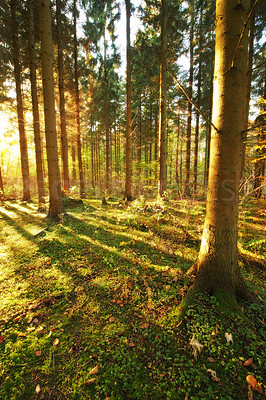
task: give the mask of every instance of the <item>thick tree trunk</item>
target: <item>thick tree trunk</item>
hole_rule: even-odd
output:
[[[23,99],[21,87],[21,68],[19,54],[19,44],[18,31],[16,7],[16,0],[10,0],[11,13],[12,45],[12,53],[14,68],[15,84],[16,92],[17,110],[18,122],[19,138],[20,146],[21,166],[23,185],[23,200],[26,201],[30,200],[30,181],[29,170],[28,151],[26,134],[25,130],[25,126],[23,106]]]
[[[63,60],[62,37],[62,0],[56,0],[56,10],[57,30],[58,60],[59,90],[59,98],[60,120],[60,129],[61,133],[60,137],[61,145],[62,172],[63,189],[66,194],[69,194],[70,183],[69,182],[69,176],[68,153],[68,143],[66,125],[65,99],[64,77]]]
[[[4,194],[4,186],[3,182],[2,173],[1,164],[0,167],[0,198],[1,200]]]
[[[216,29],[213,116],[212,121],[216,129],[212,128],[209,178],[206,214],[201,246],[197,261],[189,272],[197,275],[193,286],[198,290],[213,293],[220,290],[226,291],[237,297],[245,297],[248,293],[240,273],[238,262],[237,240],[238,226],[238,195],[241,169],[242,133],[244,128],[245,94],[247,71],[247,30],[243,30],[249,11],[249,0],[242,0],[240,5],[238,0],[216,0]]]
[[[55,100],[54,93],[53,66],[53,47],[52,34],[50,0],[39,0],[39,18],[40,24],[41,46],[42,79],[43,85],[43,97],[44,103],[45,125],[46,147],[48,167],[49,193],[49,209],[48,216],[51,218],[57,218],[59,214],[64,211],[62,196],[60,175],[58,157],[58,153],[56,127]]]
[[[74,81],[75,85],[75,92],[76,114],[77,136],[77,145],[78,167],[79,172],[80,190],[80,197],[84,197],[85,195],[84,179],[83,172],[82,162],[81,141],[81,137],[80,114],[80,98],[79,93],[78,70],[78,60],[77,27],[77,13],[76,0],[74,0],[74,7],[73,11],[74,23],[74,73],[75,77]]]
[[[161,197],[166,190],[166,121],[167,117],[166,104],[166,97],[167,89],[166,85],[167,67],[167,0],[162,0],[161,11],[161,43],[160,76],[160,87],[159,110],[159,137],[158,141],[159,145],[159,162],[158,185],[158,196]]]
[[[125,0],[126,6],[126,29],[127,47],[126,56],[127,60],[126,81],[127,103],[126,114],[126,168],[125,189],[125,193],[124,198],[129,201],[132,200],[132,167],[131,144],[132,140],[131,135],[132,135],[132,131],[131,108],[132,95],[131,80],[131,56],[130,33],[130,24],[131,4],[130,0]]]
[[[34,136],[35,148],[36,168],[37,176],[38,196],[38,200],[39,206],[41,209],[45,201],[44,175],[43,166],[43,153],[41,136],[40,129],[40,122],[39,109],[37,88],[36,69],[36,55],[35,46],[34,23],[34,0],[28,0],[29,26],[29,56],[30,72],[31,92],[32,106],[33,122]]]

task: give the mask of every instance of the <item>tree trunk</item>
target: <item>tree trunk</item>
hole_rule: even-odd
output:
[[[14,67],[15,85],[16,90],[17,112],[18,120],[19,140],[20,144],[21,166],[23,185],[23,200],[26,201],[30,200],[30,183],[29,168],[28,155],[27,140],[25,130],[25,126],[23,106],[23,100],[21,86],[21,68],[19,54],[19,46],[18,29],[16,7],[16,0],[10,0],[11,14],[11,27],[12,31],[11,35],[12,45],[12,54]]]
[[[245,94],[247,71],[247,31],[243,27],[249,12],[249,0],[242,0],[240,5],[238,0],[216,0],[216,30],[215,53],[214,89],[213,98],[213,116],[212,121],[216,129],[212,128],[209,178],[206,213],[200,250],[197,261],[189,272],[195,274],[194,289],[214,294],[220,291],[227,292],[236,297],[246,297],[248,293],[240,272],[238,264],[237,238],[238,226],[238,196],[241,168],[242,134],[244,128]]]
[[[1,164],[0,167],[0,198],[1,200],[4,194],[4,188],[2,174]]]
[[[79,93],[78,70],[78,51],[77,46],[78,48],[77,41],[77,15],[76,0],[74,0],[74,7],[73,11],[74,23],[74,71],[75,79],[74,77],[75,89],[76,114],[77,136],[77,144],[78,166],[79,173],[80,189],[80,197],[84,197],[85,195],[84,180],[82,162],[81,141],[81,137],[80,114],[80,100]]]
[[[61,133],[60,137],[61,143],[62,172],[63,182],[63,188],[65,193],[69,195],[69,189],[70,185],[69,180],[68,150],[68,143],[66,127],[65,97],[64,80],[63,58],[62,39],[62,0],[56,0],[56,9],[57,31],[58,59],[59,90],[59,97],[60,119],[60,129]]]
[[[248,75],[246,91],[245,106],[245,125],[243,135],[243,145],[242,154],[241,173],[242,177],[244,177],[245,169],[245,155],[246,151],[247,133],[248,126],[249,120],[249,111],[250,97],[251,87],[252,69],[254,42],[255,20],[255,9],[254,9],[250,18],[249,33],[249,43],[248,47],[249,51],[248,62]],[[251,4],[253,5],[255,0],[252,0]]]
[[[194,165],[193,172],[194,176],[193,189],[193,194],[195,195],[197,194],[198,166],[198,157],[199,135],[199,129],[200,115],[198,111],[196,111],[196,119],[195,136],[194,157]],[[200,110],[201,104],[201,88],[202,60],[202,53],[201,55],[202,49],[202,8],[200,11],[200,17],[199,38],[199,57],[198,78],[198,83],[197,104],[197,105]]]
[[[186,135],[187,137],[186,148],[186,152],[185,175],[185,186],[184,188],[186,197],[190,195],[190,167],[191,145],[191,133],[192,111],[192,103],[188,101],[188,110],[187,127],[187,131]],[[190,9],[191,7],[190,32],[190,62],[189,77],[189,81],[188,96],[192,99],[193,74],[193,50],[194,46],[193,42],[194,38],[194,0],[191,0],[191,4]]]
[[[158,140],[159,146],[159,161],[158,184],[158,196],[161,197],[166,190],[166,121],[167,117],[166,104],[166,97],[167,89],[166,85],[167,67],[167,4],[167,0],[162,0],[161,11],[161,48],[160,71],[160,87],[159,110],[159,136]]]
[[[42,78],[43,86],[44,113],[45,117],[45,125],[46,147],[48,167],[49,193],[49,208],[48,217],[53,218],[57,218],[59,214],[64,211],[62,196],[60,175],[58,157],[58,153],[56,127],[55,100],[54,93],[53,66],[53,49],[50,2],[50,0],[39,0],[39,17],[40,25],[41,47]]]
[[[132,200],[132,167],[131,144],[132,140],[131,135],[132,135],[131,106],[132,91],[131,84],[131,56],[130,33],[130,24],[131,4],[130,0],[125,0],[126,6],[126,31],[127,47],[126,56],[127,60],[126,79],[127,104],[126,109],[126,170],[125,189],[125,193],[124,198],[129,201]]]
[[[31,90],[32,108],[33,120],[34,138],[35,148],[36,168],[37,176],[38,196],[38,200],[39,206],[41,209],[45,201],[44,175],[43,166],[43,153],[41,136],[40,129],[40,121],[38,99],[37,87],[36,70],[36,57],[35,46],[34,23],[34,0],[28,0],[29,26],[29,54],[30,74]]]

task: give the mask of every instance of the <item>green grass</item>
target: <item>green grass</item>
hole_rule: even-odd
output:
[[[254,375],[259,383],[265,384],[265,316],[263,306],[245,303],[241,305],[243,312],[242,317],[233,306],[231,313],[224,315],[217,299],[199,295],[180,325],[178,306],[190,284],[183,273],[191,266],[197,255],[204,216],[204,202],[171,201],[157,205],[142,198],[126,208],[114,201],[103,207],[98,199],[85,200],[84,205],[69,209],[67,215],[61,217],[59,223],[49,222],[34,203],[7,202],[0,207],[0,400],[60,399],[105,399],[120,400],[132,399],[243,400],[248,398],[247,374]],[[240,233],[239,244],[241,269],[251,289],[264,298],[263,283],[265,273],[262,266],[265,261],[265,226],[262,222],[265,204],[255,202],[244,205],[240,212]],[[195,359],[190,342],[193,336],[204,346]],[[213,380],[208,369],[215,370],[219,381]],[[226,342],[225,333],[232,333],[233,343]],[[253,399],[263,399],[263,395],[253,390]],[[252,356],[254,362],[246,368],[243,363]],[[91,375],[96,365],[98,371]]]

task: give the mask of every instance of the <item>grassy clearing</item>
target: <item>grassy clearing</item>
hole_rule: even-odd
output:
[[[200,295],[180,326],[178,318],[178,306],[189,285],[184,273],[197,257],[204,214],[204,202],[171,201],[157,205],[140,199],[127,208],[114,201],[107,206],[101,206],[100,200],[86,200],[82,206],[72,209],[57,224],[47,221],[44,214],[39,213],[34,203],[6,202],[0,210],[0,400],[60,399],[132,399],[243,400],[248,398],[247,375],[254,375],[258,382],[265,383],[265,316],[262,305],[242,304],[244,316],[239,316],[233,307],[230,315],[224,315],[216,299]],[[243,206],[240,213],[240,236],[239,243],[241,268],[251,288],[263,297],[265,238],[264,212],[263,204],[254,202]],[[200,353],[193,350],[190,343],[193,336],[203,346]],[[254,390],[249,393],[255,399],[263,399],[263,395]],[[233,343],[225,338],[226,333],[232,334]],[[249,366],[244,367],[244,361],[253,358]]]

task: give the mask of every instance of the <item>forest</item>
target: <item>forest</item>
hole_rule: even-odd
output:
[[[263,400],[266,388],[265,325],[266,207],[265,194],[266,124],[265,1],[256,0],[0,0],[0,350],[0,400],[61,400],[65,399],[114,400]]]

